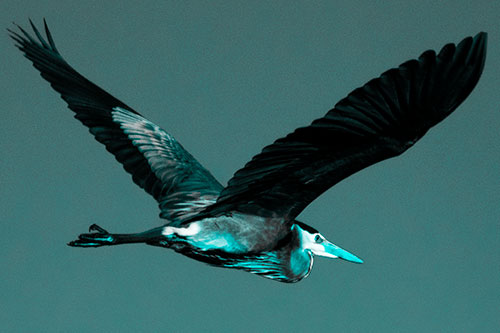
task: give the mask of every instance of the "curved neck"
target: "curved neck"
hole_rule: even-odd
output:
[[[309,250],[305,250],[299,247],[293,250],[290,254],[290,269],[292,273],[301,279],[307,277],[310,273],[312,269],[313,263],[313,255]]]

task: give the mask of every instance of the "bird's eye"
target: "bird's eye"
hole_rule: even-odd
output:
[[[323,239],[319,236],[321,235],[316,235],[314,240],[315,240],[316,243],[322,243],[323,241]]]

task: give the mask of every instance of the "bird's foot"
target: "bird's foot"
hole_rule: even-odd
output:
[[[78,239],[70,242],[67,245],[74,247],[98,247],[108,245],[113,245],[115,242],[115,237],[107,231],[101,227],[93,223],[89,228],[89,233],[79,234]]]

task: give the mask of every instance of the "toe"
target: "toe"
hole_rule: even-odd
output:
[[[96,224],[92,224],[89,228],[89,232],[96,231],[100,233],[107,233],[105,234],[109,233],[104,229]]]

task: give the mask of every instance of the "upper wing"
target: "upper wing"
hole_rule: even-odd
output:
[[[44,20],[47,42],[30,20],[38,42],[19,26],[22,35],[9,30],[18,47],[40,72],[42,77],[46,79],[68,104],[69,108],[75,112],[75,117],[84,124],[99,142],[103,143],[106,147],[132,176],[134,182],[144,189],[158,201],[161,211],[160,217],[168,219],[172,223],[179,223],[184,219],[193,215],[215,201],[223,187],[208,171],[204,168],[171,136],[159,127],[146,119],[127,105],[112,96],[85,78],[72,68],[60,55]]]
[[[214,205],[207,207],[205,214],[215,215],[234,210],[264,216],[282,216],[288,221],[293,219],[313,200],[336,183],[356,172],[379,161],[401,154],[411,146],[431,128],[450,114],[470,93],[478,81],[485,63],[487,33],[481,32],[473,38],[467,37],[457,45],[446,44],[437,56],[433,50],[426,51],[416,60],[410,60],[372,80],[352,92],[323,117],[314,121],[307,127],[299,128],[292,133],[266,147],[233,176]]]

